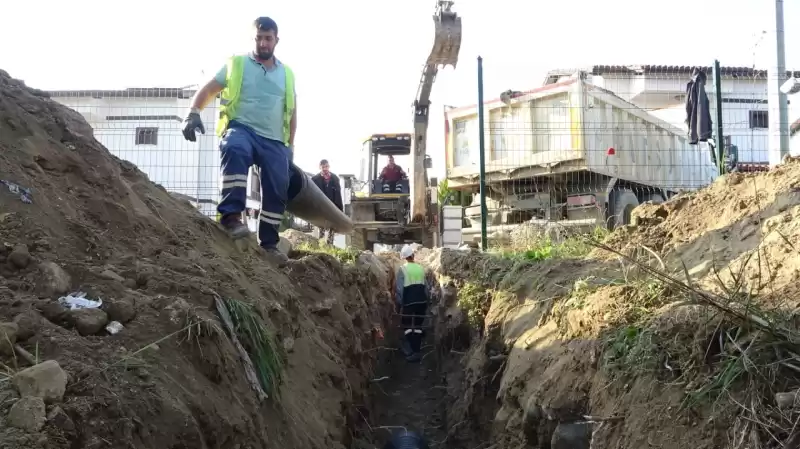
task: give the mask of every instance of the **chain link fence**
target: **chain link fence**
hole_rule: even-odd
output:
[[[90,90],[48,91],[52,99],[79,112],[93,128],[95,138],[119,158],[132,162],[154,182],[161,185],[175,196],[187,200],[206,216],[216,218],[221,186],[219,148],[219,138],[215,133],[217,123],[219,100],[217,99],[201,112],[206,134],[198,133],[196,142],[187,142],[182,135],[183,119],[196,92],[194,87],[175,88],[133,88],[121,90]],[[259,178],[251,171],[248,181],[247,215],[251,230],[255,231],[261,198]],[[291,227],[306,231],[310,230],[309,224],[288,215],[281,229]]]
[[[486,229],[489,246],[528,247],[531,241],[629,225],[633,208],[645,202],[661,203],[678,194],[707,186],[722,172],[751,172],[769,169],[768,73],[764,70],[740,67],[720,67],[718,90],[713,67],[644,65],[636,66],[600,65],[586,68],[551,70],[538,86],[516,86],[504,92],[485,92],[482,140],[477,105],[449,108],[445,110],[447,178],[465,210],[464,239],[478,242],[481,234],[480,147],[483,139],[486,194]]]

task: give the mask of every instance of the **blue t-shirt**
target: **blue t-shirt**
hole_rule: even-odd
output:
[[[257,134],[263,137],[283,142],[284,136],[285,89],[286,83],[284,66],[275,57],[275,65],[269,70],[250,54],[245,60],[243,67],[243,77],[238,106],[234,117],[229,118],[250,127]],[[215,79],[221,86],[226,86],[227,64],[217,72]]]

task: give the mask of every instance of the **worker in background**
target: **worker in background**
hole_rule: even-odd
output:
[[[426,280],[425,270],[421,265],[414,262],[414,249],[409,245],[405,245],[401,250],[400,255],[405,261],[396,275],[395,292],[396,300],[401,316],[401,323],[404,335],[402,347],[408,361],[412,362],[420,360],[420,352],[424,333],[422,328],[427,311],[431,296],[431,289]]]
[[[327,159],[322,159],[319,164],[320,172],[311,178],[317,186],[333,203],[340,211],[343,211],[343,207],[341,185],[339,178],[330,171],[329,163]],[[333,246],[334,235],[333,230],[320,228],[320,238],[324,238],[324,235],[327,231],[327,243]]]
[[[254,163],[260,176],[261,192],[261,208],[259,216],[258,238],[260,245],[272,259],[280,264],[287,262],[287,256],[278,251],[279,236],[278,230],[285,211],[290,174],[290,163],[297,123],[297,106],[293,71],[274,56],[275,48],[279,41],[277,23],[268,17],[261,17],[252,22],[255,47],[250,54],[234,56],[196,94],[184,123],[183,133],[186,140],[196,142],[196,130],[206,134],[200,113],[217,95],[221,94],[220,111],[217,132],[221,139],[220,143],[222,182],[222,199],[218,207],[221,224],[234,239],[248,237],[249,229],[242,219],[242,213],[245,209],[248,170]]]
[[[388,155],[388,164],[384,167],[379,176],[379,180],[381,181],[383,193],[403,193],[402,185],[398,183],[400,180],[407,179],[407,175],[400,166],[396,164],[392,155]]]

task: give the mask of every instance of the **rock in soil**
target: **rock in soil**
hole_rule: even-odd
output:
[[[135,316],[136,312],[133,300],[119,300],[113,302],[105,303],[103,310],[107,313],[109,321],[117,321],[123,324],[130,322]]]
[[[590,449],[592,431],[592,423],[561,423],[556,427],[551,440],[551,449]]]
[[[56,302],[51,302],[43,305],[39,307],[39,310],[45,318],[52,322],[57,324],[61,323],[68,312],[68,310],[60,304]]]
[[[42,398],[46,403],[59,402],[63,397],[66,389],[67,379],[67,374],[60,366],[58,362],[54,360],[49,360],[25,369],[17,373],[12,381],[22,397],[30,396]]]
[[[47,415],[47,420],[49,424],[54,426],[66,432],[70,432],[75,430],[75,426],[73,421],[60,406],[54,406]]]
[[[15,316],[13,322],[18,326],[17,339],[19,341],[24,341],[36,335],[42,327],[42,316],[34,310],[28,310]]]
[[[104,279],[117,281],[121,283],[125,281],[125,278],[123,277],[111,270],[105,270],[100,273],[100,277]]]
[[[106,312],[98,308],[88,308],[86,309],[78,309],[69,311],[67,319],[77,330],[80,335],[83,336],[93,335],[98,333],[105,327],[109,320]]]
[[[11,407],[8,416],[8,424],[13,427],[19,428],[29,432],[37,432],[43,427],[46,421],[46,412],[44,400],[39,397],[27,396],[20,399]]]
[[[16,268],[19,269],[23,269],[27,268],[31,261],[31,256],[28,248],[26,244],[16,245],[8,256],[8,262]]]
[[[53,262],[49,261],[40,263],[39,268],[42,274],[42,279],[39,288],[44,294],[49,296],[66,294],[69,290],[71,285],[71,277],[60,266]]]
[[[16,343],[18,335],[18,325],[15,323],[0,323],[0,354],[8,355],[9,356],[14,354],[14,344]]]

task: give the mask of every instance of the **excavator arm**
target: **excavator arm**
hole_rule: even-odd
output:
[[[430,94],[440,66],[445,67],[450,64],[455,68],[457,63],[461,42],[462,29],[461,20],[451,9],[454,2],[449,0],[438,0],[434,16],[435,30],[434,44],[423,70],[413,107],[414,111],[414,142],[412,170],[412,212],[413,222],[425,218],[428,213],[427,209],[428,203],[426,197],[428,186],[428,178],[425,165],[427,134],[429,122]]]

